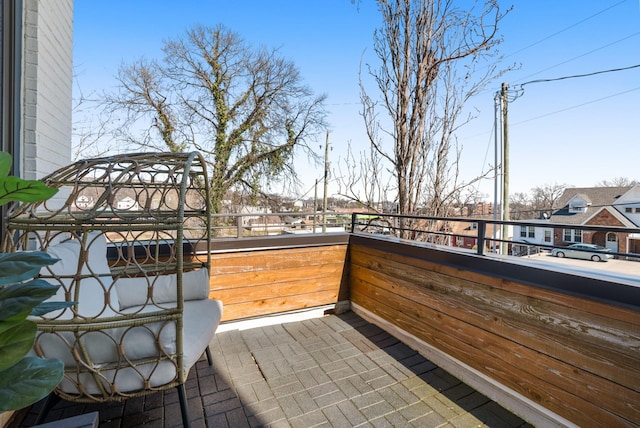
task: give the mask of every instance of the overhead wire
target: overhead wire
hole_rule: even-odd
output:
[[[565,32],[608,11],[631,0],[622,0],[576,22],[565,27],[526,46],[504,56],[503,59],[505,59],[527,50]],[[622,39],[618,40],[585,53],[578,56],[546,68],[524,77],[522,79],[536,75],[577,59],[613,45],[634,36],[638,35],[639,33],[635,33]],[[486,89],[480,93],[484,93],[486,91],[495,92],[495,90]]]
[[[521,84],[516,85],[515,94],[514,99],[524,94],[524,86],[536,83],[546,83],[564,80],[590,77],[602,74],[617,72],[640,68],[640,64],[636,64],[630,66],[601,70],[588,73],[570,75],[554,78],[532,80]],[[636,87],[631,89],[612,94],[592,100],[541,115],[528,119],[513,123],[512,126],[518,125],[542,118],[550,116],[608,99],[622,95],[638,90],[640,87]]]
[[[513,126],[518,125],[539,119],[557,114],[571,110],[591,104],[622,95],[639,90],[640,90],[640,86],[638,87],[627,90],[589,101],[576,105],[568,107],[558,110],[541,115],[528,119],[517,122],[510,124]]]
[[[504,57],[510,57],[519,53],[535,46],[541,43],[575,27],[603,13],[628,1],[629,0],[622,0],[617,3],[599,11],[594,14],[587,17],[556,32],[518,50]]]
[[[587,73],[569,75],[555,78],[539,79],[532,80],[516,85],[507,91],[507,98],[512,101],[524,94],[524,86],[536,83],[543,83],[588,77],[607,73],[618,72],[638,68],[640,64],[636,64],[625,67],[621,67]],[[507,56],[511,56],[531,48],[564,32],[575,27],[624,3],[629,0],[622,0],[591,15],[575,23],[570,25],[518,50]],[[620,92],[555,111],[522,121],[510,124],[513,126],[557,114],[611,98],[629,93],[640,89],[640,87],[631,89]],[[594,53],[636,36],[640,34],[640,32],[636,32],[627,36],[554,65],[520,79],[524,79]],[[495,123],[491,130],[491,133],[496,132]],[[483,165],[486,165],[486,153],[485,158]],[[499,96],[500,90],[495,95]],[[488,152],[491,142],[487,147]]]
[[[622,0],[561,29],[505,56],[504,58],[510,57],[527,50],[557,36],[586,22],[608,11],[625,3],[630,0]],[[563,80],[571,78],[584,77],[615,71],[620,71],[633,68],[640,67],[640,64],[633,66],[590,73],[581,75],[565,76],[559,78],[549,79],[539,79],[526,82],[518,85],[515,93],[511,94],[512,101],[523,94],[524,86],[532,83],[549,82],[557,80]],[[601,50],[640,34],[639,31],[628,36],[587,52],[524,77],[525,78],[533,76]],[[624,93],[633,91],[637,88],[631,90],[605,97],[555,112],[550,113],[513,124],[515,125],[554,114],[594,102],[600,101],[604,99],[620,95]],[[494,123],[491,130],[491,134],[496,131]],[[487,148],[487,154],[491,144],[491,140]],[[484,164],[486,164],[486,153]]]
[[[612,46],[616,44],[629,39],[636,36],[640,35],[640,31],[639,31],[607,44],[594,49],[556,64],[528,75],[519,80],[531,77],[560,66],[584,57],[591,54],[601,50]]]
[[[543,79],[539,79],[526,82],[518,85],[518,86],[522,87],[526,85],[534,83],[549,82],[557,81],[576,78],[588,77],[597,75],[602,74],[614,72],[623,71],[640,67],[640,64],[635,64],[635,65],[624,67],[620,67],[616,68],[597,71],[588,73],[571,75],[555,78]]]

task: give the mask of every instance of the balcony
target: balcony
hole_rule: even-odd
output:
[[[225,302],[224,319],[213,343],[214,367],[201,360],[190,374],[188,392],[193,426],[443,426],[592,426],[632,426],[640,424],[640,266],[633,254],[616,254],[626,270],[616,274],[597,269],[603,264],[585,261],[570,268],[546,257],[515,257],[483,251],[485,244],[473,249],[456,249],[433,242],[416,242],[354,228],[353,233],[338,233],[221,238],[214,241],[210,295]],[[98,410],[102,426],[180,426],[179,404],[174,391],[107,405],[70,405],[64,402],[53,408],[47,421]],[[18,415],[11,426],[30,426],[39,405]]]
[[[523,421],[430,362],[389,334],[367,322],[352,312],[252,329],[222,331],[217,334],[212,347],[214,366],[210,368],[204,359],[192,370],[187,386],[192,426],[227,427],[258,426],[290,426],[307,427],[325,424],[332,426],[365,426],[369,423],[391,426],[438,426],[448,422],[455,426],[473,426],[514,427],[527,426]],[[52,410],[48,420],[99,411],[101,426],[182,426],[177,394],[171,391],[109,405],[59,405]],[[36,416],[37,405],[20,426],[30,426]]]

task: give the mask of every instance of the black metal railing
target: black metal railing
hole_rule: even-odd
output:
[[[440,245],[454,248],[470,250],[482,255],[488,252],[515,256],[530,255],[565,247],[574,243],[587,243],[609,248],[609,253],[619,259],[640,261],[640,228],[593,226],[553,223],[547,220],[531,220],[505,221],[482,218],[413,216],[392,214],[375,214],[363,212],[352,214],[350,232],[355,233],[366,233]],[[564,230],[572,231],[571,236],[579,238],[569,241],[564,240]],[[609,237],[615,238],[608,247],[607,243]]]
[[[562,248],[577,242],[595,244],[609,248],[609,253],[619,260],[640,261],[640,228],[629,228],[552,223],[548,220],[528,220],[504,221],[487,218],[417,216],[363,212],[351,213],[293,212],[270,213],[266,212],[243,213],[217,214],[213,216],[212,231],[214,239],[259,237],[341,233],[361,233],[419,243],[425,243],[473,252],[482,255],[490,253],[520,257],[547,253],[555,248]],[[565,230],[570,232],[572,240],[565,241]]]
[[[240,238],[279,235],[306,234],[313,234],[343,232],[348,232],[351,224],[350,214],[342,214],[315,212],[279,212],[274,213],[268,212],[254,212],[250,213],[241,213],[219,214],[213,215],[212,228],[212,234],[217,238]]]

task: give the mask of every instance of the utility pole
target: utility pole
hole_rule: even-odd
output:
[[[509,148],[508,125],[508,83],[502,83],[501,98],[502,113],[503,157],[502,163],[503,181],[503,190],[502,221],[509,221]],[[501,239],[504,241],[508,238],[508,225],[504,224],[502,226],[502,234]],[[501,242],[501,254],[508,254],[508,245],[506,242]]]
[[[314,193],[313,214],[312,230],[312,234],[316,232],[316,226],[317,218],[316,220],[317,214],[316,216],[317,211],[318,203],[317,205],[318,195],[318,179],[315,180]]]
[[[498,230],[497,226],[498,214],[498,207],[502,205],[499,196],[499,188],[501,192],[501,186],[499,186],[499,180],[501,184],[502,173],[501,156],[501,149],[500,151],[502,133],[498,131],[501,120],[500,116],[502,99],[500,92],[496,92],[494,99],[494,171],[494,191],[493,214],[493,221],[494,219],[492,238],[493,238],[491,252],[497,252],[497,244]]]
[[[324,166],[325,164],[324,177],[324,192],[323,203],[322,226],[322,232],[326,234],[326,218],[328,190],[329,163],[329,135],[330,131],[327,131],[326,135],[325,152],[325,159]]]

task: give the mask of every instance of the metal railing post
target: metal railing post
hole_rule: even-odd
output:
[[[483,255],[484,253],[485,236],[486,230],[486,222],[484,221],[478,221],[478,229],[477,252],[479,255]]]

